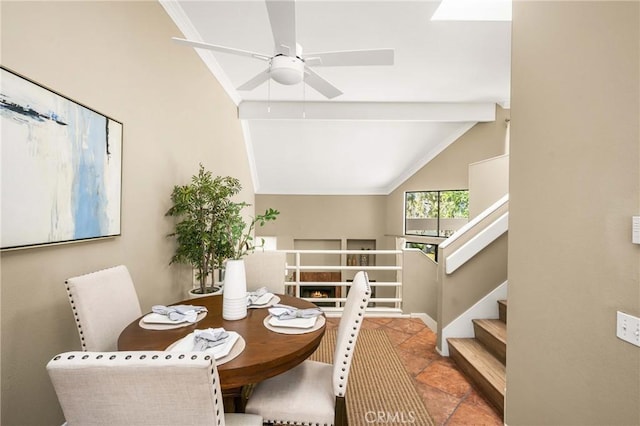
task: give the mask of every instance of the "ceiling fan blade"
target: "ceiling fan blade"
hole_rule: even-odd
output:
[[[343,93],[338,89],[322,77],[309,68],[305,66],[305,75],[304,82],[323,95],[329,99],[331,99],[340,95]]]
[[[275,45],[276,51],[279,53],[291,56],[296,56],[296,41],[295,0],[266,0],[266,4]]]
[[[324,52],[304,54],[304,59],[307,64],[314,66],[343,66],[394,65],[394,49],[388,48],[384,49],[373,49],[345,51]]]
[[[173,40],[181,44],[184,44],[192,47],[201,48],[222,52],[227,53],[251,57],[267,61],[271,60],[271,56],[259,53],[237,49],[233,48],[210,44],[208,43],[189,40],[176,37],[172,37]]]
[[[266,81],[270,78],[270,69],[268,68],[263,71],[254,77],[237,88],[239,90],[253,90],[261,84]]]

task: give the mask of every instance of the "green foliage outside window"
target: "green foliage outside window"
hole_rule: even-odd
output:
[[[469,197],[468,190],[459,190],[457,191],[440,191],[440,211],[439,218],[469,218]]]
[[[405,198],[405,233],[411,235],[421,235],[446,237],[450,235],[457,229],[457,225],[455,221],[448,221],[445,219],[468,219],[469,215],[469,195],[468,190],[450,190],[446,191],[423,191],[407,192]]]
[[[433,218],[437,217],[438,209],[438,191],[428,191],[424,192],[406,192],[406,217],[411,218]]]

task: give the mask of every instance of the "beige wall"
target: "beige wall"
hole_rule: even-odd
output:
[[[216,174],[237,176],[245,186],[243,198],[253,203],[253,192],[240,125],[233,105],[193,50],[172,44],[169,37],[180,35],[158,2],[1,2],[2,64],[38,82],[110,116],[124,123],[123,169],[122,236],[106,240],[1,253],[2,426],[59,425],[62,421],[56,398],[45,371],[45,364],[56,353],[81,348],[63,283],[67,277],[122,263],[130,268],[143,309],[148,310],[152,304],[173,302],[183,297],[189,276],[187,269],[167,266],[174,245],[164,236],[171,231],[172,221],[163,215],[169,206],[169,194],[174,184],[186,183],[201,162]]]
[[[469,166],[469,218],[473,218],[477,216],[505,195],[509,193],[509,154],[500,156],[474,163]]]
[[[403,273],[402,277],[403,285],[402,293],[403,301],[403,313],[427,314],[431,320],[436,321],[437,315],[437,299],[435,296],[437,293],[437,264],[429,257],[417,249],[412,250],[405,250],[403,258]]]
[[[640,425],[640,349],[615,337],[617,310],[640,316],[639,247],[631,243],[631,216],[640,214],[640,2],[531,2],[513,1],[513,27],[509,260],[509,334],[507,374],[506,423],[510,425]]]
[[[294,248],[280,246],[280,237],[290,237],[298,239],[314,239],[321,238],[332,239],[346,237],[357,239],[376,239],[383,234],[385,219],[385,196],[317,196],[273,195],[256,195],[256,201],[255,208],[256,212],[262,212],[270,207],[281,211],[277,221],[267,223],[263,228],[257,230],[258,235],[275,235],[279,237],[278,248]]]

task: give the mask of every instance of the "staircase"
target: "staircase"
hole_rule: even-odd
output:
[[[506,342],[507,300],[498,300],[499,319],[473,319],[475,338],[447,338],[450,356],[460,368],[471,380],[482,394],[494,407],[502,417],[504,412],[504,400],[506,384]]]

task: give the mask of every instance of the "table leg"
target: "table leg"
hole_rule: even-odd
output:
[[[238,388],[226,389],[223,392],[223,398],[224,408],[226,413],[244,413],[245,409],[246,402],[248,397],[248,392],[252,389],[252,385],[247,386]]]

